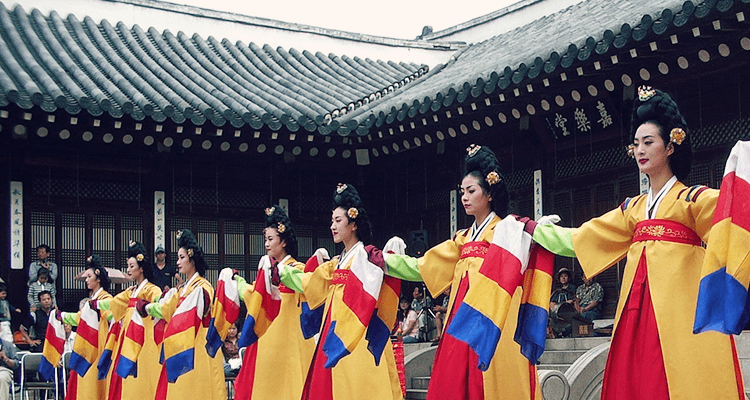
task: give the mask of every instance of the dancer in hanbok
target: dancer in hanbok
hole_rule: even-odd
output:
[[[98,400],[107,399],[108,391],[108,380],[99,380],[96,363],[104,348],[111,315],[109,311],[96,312],[90,308],[87,301],[81,310],[76,313],[61,312],[59,316],[63,322],[78,327],[77,333],[70,362],[72,369],[67,387],[66,400]],[[110,282],[107,271],[102,265],[101,258],[97,255],[92,255],[87,260],[87,268],[84,273],[85,283],[89,291],[89,299],[96,301],[111,299],[113,297],[107,292]]]
[[[305,273],[299,269],[282,264],[279,269],[281,282],[293,290],[304,293],[312,309],[324,303],[323,324],[301,398],[307,400],[327,400],[370,399],[374,400],[401,399],[402,395],[392,347],[389,338],[391,330],[395,324],[398,301],[398,284],[394,281],[384,280],[382,252],[371,245],[372,229],[368,216],[357,191],[352,185],[339,184],[334,195],[331,229],[334,242],[344,244],[344,250],[340,256],[322,264],[313,272]]]
[[[162,318],[168,322],[165,328],[163,345],[164,360],[156,391],[156,399],[182,400],[186,399],[207,400],[224,400],[227,396],[224,380],[223,357],[220,353],[213,357],[209,356],[206,349],[206,335],[211,317],[210,313],[214,290],[209,281],[204,277],[207,266],[202,248],[191,231],[185,230],[177,232],[178,256],[177,265],[180,273],[187,277],[187,281],[177,288],[174,294],[162,303],[149,303],[139,302],[135,305],[142,316],[149,315],[155,318]]]
[[[691,167],[691,134],[684,119],[672,98],[664,92],[648,87],[640,87],[634,104],[632,119],[632,143],[627,151],[635,160],[640,171],[648,175],[650,187],[647,194],[627,199],[617,208],[576,228],[570,229],[549,225],[536,227],[533,236],[534,240],[556,254],[578,258],[587,277],[594,277],[627,256],[615,321],[615,327],[603,379],[602,399],[744,399],[744,389],[733,337],[715,332],[692,334],[701,270],[705,251],[701,243],[709,241],[719,191],[702,186],[686,186],[680,181],[687,178]]]
[[[148,303],[157,301],[162,294],[161,289],[152,283],[153,271],[145,246],[141,242],[130,241],[127,262],[127,275],[135,284],[117,295],[112,300],[91,301],[92,308],[111,311],[114,323],[121,323],[112,358],[112,370],[109,391],[109,400],[154,398],[160,370],[159,359],[159,348],[154,339],[154,322],[152,317],[141,318],[136,309],[138,301]]]
[[[452,240],[448,240],[430,249],[420,258],[398,255],[388,255],[386,259],[389,275],[411,281],[423,281],[434,297],[450,288],[445,325],[436,354],[427,395],[429,400],[501,399],[516,400],[541,398],[535,366],[522,355],[519,344],[514,339],[522,292],[520,287],[514,288],[509,306],[509,312],[491,362],[485,371],[480,370],[478,356],[471,347],[451,334],[453,320],[471,286],[476,283],[495,231],[496,226],[507,213],[508,195],[506,184],[499,170],[497,160],[493,152],[485,146],[471,145],[467,150],[463,179],[460,187],[462,204],[467,215],[475,217],[470,229],[460,230]],[[485,335],[489,332],[481,332],[482,327],[471,327],[476,335]],[[499,299],[486,299],[493,302]]]
[[[280,283],[279,287],[280,305],[277,314],[263,336],[246,348],[240,371],[235,381],[235,399],[239,400],[260,399],[299,400],[315,347],[314,338],[304,339],[300,325],[301,303],[300,294]],[[263,231],[266,251],[274,264],[303,271],[306,265],[296,261],[297,251],[297,238],[292,224],[286,213],[279,205],[265,209],[266,219],[265,227]],[[248,327],[243,330],[243,336],[240,340],[240,346],[244,345],[245,339],[253,337],[252,328]],[[247,299],[254,287],[248,287],[240,292],[248,293],[242,297]],[[266,371],[278,371],[278,374],[266,375]]]

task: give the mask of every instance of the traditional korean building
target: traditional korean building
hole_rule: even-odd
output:
[[[749,0],[691,1],[528,0],[443,31],[425,33],[413,41],[381,38],[144,0],[50,2],[46,0],[28,0],[20,4],[0,3],[0,159],[6,182],[0,186],[2,219],[9,228],[0,232],[0,275],[7,282],[22,282],[39,243],[50,244],[53,258],[61,267],[61,303],[73,306],[84,294],[83,284],[73,280],[89,254],[100,254],[108,266],[123,268],[128,239],[142,240],[150,249],[163,243],[172,257],[175,251],[174,231],[193,228],[207,254],[213,280],[225,264],[252,274],[262,253],[262,208],[280,202],[287,206],[299,237],[301,259],[320,246],[336,252],[329,233],[331,195],[338,181],[356,184],[374,221],[376,244],[382,245],[393,234],[409,239],[411,251],[443,241],[469,221],[451,206],[452,193],[460,179],[465,148],[473,142],[491,147],[498,154],[511,194],[514,214],[557,213],[569,227],[614,208],[626,197],[639,194],[639,173],[623,149],[629,142],[631,103],[638,85],[649,84],[672,93],[689,119],[695,155],[689,183],[719,186],[728,149],[750,126],[746,72],[750,60]],[[620,271],[615,268],[602,275],[608,309],[614,310]],[[24,296],[11,287],[12,300]],[[535,201],[535,180],[541,197]]]

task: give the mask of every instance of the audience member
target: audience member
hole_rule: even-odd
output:
[[[50,313],[54,310],[50,291],[42,291],[36,296],[40,306],[33,311],[30,312],[28,318],[22,324],[20,328],[21,333],[24,339],[30,346],[31,352],[42,352],[45,339],[46,329]]]
[[[72,352],[76,336],[76,333],[72,331],[72,325],[66,323],[63,324],[65,335],[64,352]]]
[[[165,293],[173,286],[173,277],[179,286],[183,281],[182,277],[178,274],[174,265],[167,264],[165,251],[163,247],[160,246],[155,249],[155,255],[156,261],[153,270],[154,275],[152,284],[153,283]]]
[[[584,277],[584,285],[579,286],[576,292],[576,309],[581,316],[590,321],[601,318],[600,306],[603,299],[603,289],[601,285],[596,282],[591,278]]]
[[[413,295],[413,299],[410,307],[417,313],[418,328],[421,333],[420,338],[423,341],[427,341],[428,337],[427,337],[431,327],[432,318],[430,316],[432,304],[432,299],[424,294],[424,289],[422,285],[418,285],[414,288]]]
[[[417,324],[417,313],[413,310],[407,297],[401,297],[397,316],[399,323],[397,335],[402,338],[404,343],[414,343],[419,341],[419,330]]]
[[[7,299],[7,288],[5,284],[0,284],[0,339],[13,343],[13,334],[11,328],[12,311],[20,314],[21,310],[10,303]]]
[[[447,310],[450,298],[451,287],[449,286],[443,293],[443,299],[441,305],[436,305],[432,308],[435,315],[435,323],[437,332],[437,336],[435,341],[439,341],[441,337],[444,324],[446,317]]]
[[[11,383],[14,378],[14,373],[18,371],[20,366],[20,359],[16,348],[12,341],[7,341],[3,339],[0,343],[0,400],[7,400],[11,398],[11,390],[10,392]]]
[[[231,325],[228,331],[227,336],[222,345],[222,352],[224,356],[224,363],[223,367],[225,376],[230,377],[236,377],[242,364],[242,360],[239,355],[239,351],[238,342],[240,334],[237,321]]]
[[[47,244],[42,244],[37,247],[37,253],[39,260],[32,262],[29,267],[29,286],[36,281],[39,269],[46,269],[49,271],[50,283],[54,282],[58,276],[58,267],[56,263],[48,260],[50,253],[50,248]]]
[[[39,295],[42,292],[49,292],[50,298],[51,296],[52,305],[56,305],[56,289],[55,285],[49,282],[49,270],[45,269],[38,270],[37,281],[29,285],[27,297],[30,309],[32,313],[40,306]]]
[[[558,311],[563,304],[575,305],[576,293],[576,287],[572,282],[572,277],[570,271],[566,268],[561,268],[557,274],[558,283],[557,287],[552,294],[550,298],[550,326],[553,332],[556,337],[567,336],[572,333],[572,327],[570,321],[562,318],[558,315]],[[571,312],[574,309],[570,308]]]

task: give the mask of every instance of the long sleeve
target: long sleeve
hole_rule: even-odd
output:
[[[570,228],[565,228],[554,225],[537,225],[532,237],[533,240],[549,251],[555,254],[568,257],[575,257],[576,255],[573,247],[573,243]]]
[[[395,254],[384,254],[385,261],[387,266],[386,274],[393,277],[404,280],[417,282],[422,280],[419,270],[418,259],[410,256]]]
[[[428,250],[423,257],[417,258],[402,255],[390,254],[386,257],[387,274],[400,279],[410,281],[424,281],[427,287],[433,295],[438,295],[444,291],[451,283],[453,278],[455,266],[460,258],[461,249],[460,244],[453,240],[448,240]]]

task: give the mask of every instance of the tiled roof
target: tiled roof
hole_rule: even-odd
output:
[[[217,126],[228,124],[238,128],[247,124],[256,129],[266,126],[275,131],[285,126],[291,132],[302,128],[308,131],[337,129],[339,124],[336,118],[391,92],[427,73],[427,66],[348,57],[248,44],[165,31],[160,33],[153,28],[145,30],[136,24],[130,29],[122,21],[114,25],[105,19],[98,24],[88,17],[81,21],[73,15],[63,18],[54,11],[47,17],[34,8],[29,14],[19,5],[10,11],[0,2],[0,107],[13,103],[26,110],[37,106],[49,113],[61,108],[72,114],[87,112],[95,116],[107,113],[116,118],[127,115],[136,120],[150,118],[158,122],[170,119],[176,123],[191,122],[199,126],[209,122]]]

